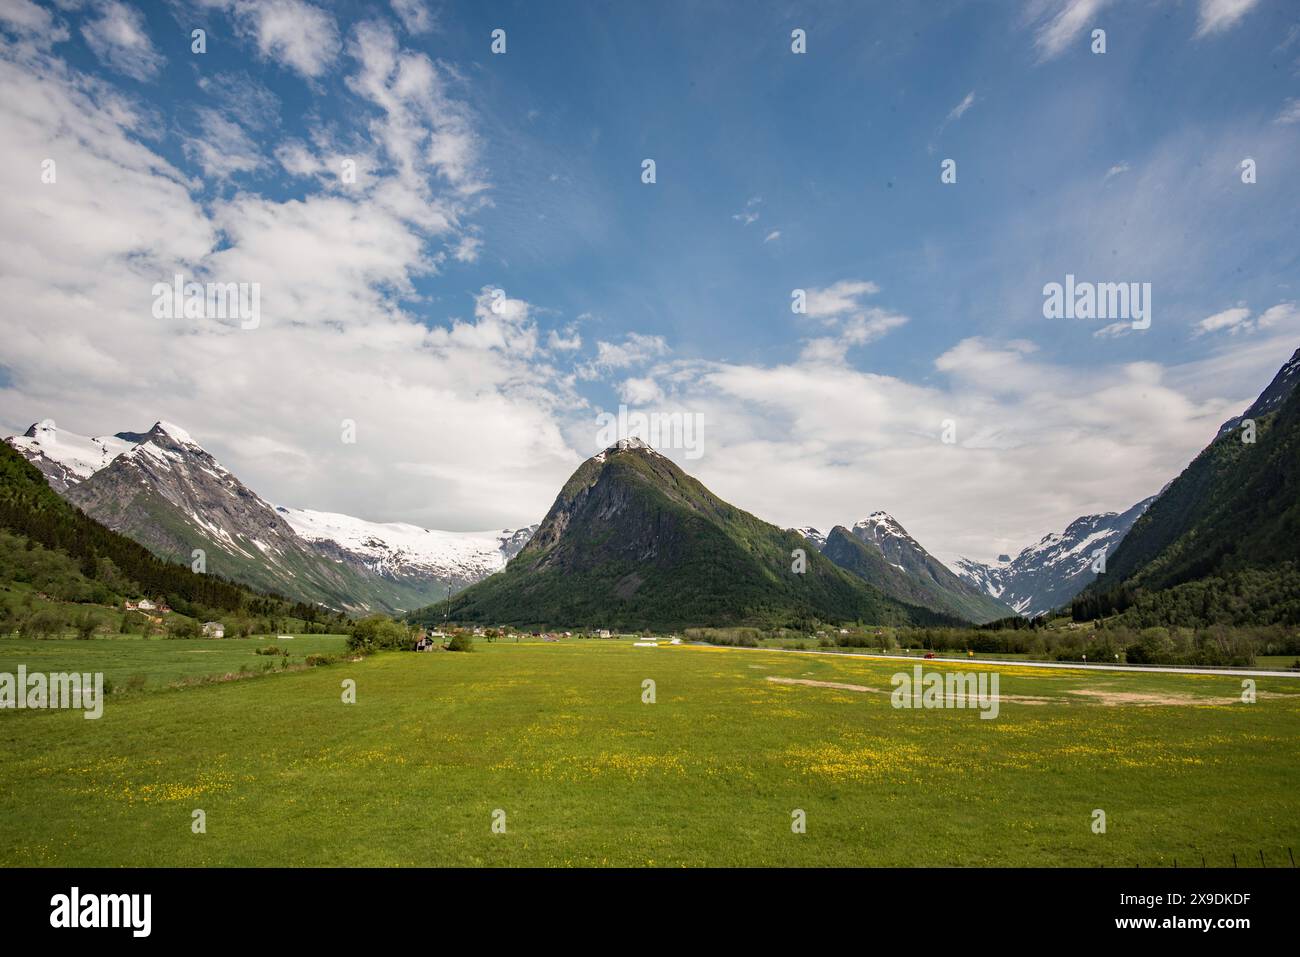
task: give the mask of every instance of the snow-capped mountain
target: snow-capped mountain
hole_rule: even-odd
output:
[[[1030,617],[1048,612],[1067,603],[1097,576],[1092,570],[1098,551],[1104,549],[1107,555],[1111,554],[1136,521],[1157,496],[1151,496],[1122,513],[1113,512],[1084,516],[1075,520],[1061,533],[1050,533],[1012,558],[1002,554],[997,562],[991,564],[960,557],[957,562],[958,575],[969,584],[1012,607],[1019,614]]]
[[[395,575],[422,572],[433,578],[464,587],[500,570],[526,543],[536,526],[515,530],[475,532],[453,532],[428,529],[405,523],[376,523],[341,514],[277,506],[276,510],[303,539],[321,546],[334,546],[356,557],[377,573]]]
[[[48,421],[6,441],[42,471],[53,488],[99,522],[140,542],[161,556],[190,565],[199,548],[208,572],[301,600],[356,611],[403,611],[424,605],[500,570],[526,544],[532,528],[456,534],[397,523],[374,523],[344,515],[273,506],[244,485],[179,427],[161,420],[146,432],[120,432],[111,437],[89,438],[57,430]]]
[[[88,437],[57,429],[54,422],[48,419],[32,425],[23,435],[9,437],[5,441],[21,453],[39,469],[53,488],[61,493],[105,466],[119,454],[133,447],[135,442],[116,436]]]
[[[809,540],[820,551],[826,546],[826,536],[817,529],[810,526],[804,526],[792,530]]]
[[[883,511],[876,511],[850,529],[838,525],[824,538],[816,528],[806,527],[795,530],[839,566],[865,580],[893,598],[981,623],[1011,615],[1013,611],[995,597],[969,584],[928,553],[894,517]]]

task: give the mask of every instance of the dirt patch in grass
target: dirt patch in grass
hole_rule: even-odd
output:
[[[864,686],[844,683],[820,681],[816,680],[779,677],[768,675],[766,680],[780,684],[801,685],[828,688],[866,693],[889,694],[889,690],[872,688]]]
[[[852,684],[773,676],[767,676],[767,680],[775,683],[829,688],[863,693],[892,694],[892,689],[882,689]],[[999,694],[998,697],[1000,701],[1034,705],[1044,705],[1060,699],[1031,696]]]
[[[1068,694],[1086,697],[1108,706],[1135,706],[1139,707],[1162,706],[1220,705],[1241,703],[1241,696],[1217,697],[1204,697],[1191,695],[1168,693],[1108,691],[1099,689],[1075,689]]]

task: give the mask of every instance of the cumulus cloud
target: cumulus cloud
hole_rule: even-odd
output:
[[[624,380],[620,385],[619,390],[620,398],[629,405],[645,405],[660,402],[664,399],[664,393],[655,380],[650,377],[635,377]]]
[[[339,53],[340,43],[338,26],[332,15],[320,7],[302,0],[200,0],[205,6],[223,9],[232,15],[239,33],[253,41],[263,59],[283,65],[309,79],[318,78],[331,68]]]
[[[805,315],[817,321],[829,333],[809,338],[800,354],[804,361],[815,363],[836,363],[845,361],[848,349],[872,342],[909,321],[907,317],[863,302],[863,298],[878,293],[879,287],[873,282],[862,280],[841,280],[827,287],[806,290]]]
[[[436,134],[438,120],[429,111],[445,106],[467,125],[468,113],[437,85],[427,59],[388,47],[380,38],[380,52],[351,60],[363,107],[373,111],[384,167],[353,190],[340,188],[334,171],[295,198],[279,199],[244,190],[226,198],[207,195],[200,180],[150,148],[144,137],[156,120],[139,105],[45,51],[0,47],[0,185],[0,221],[23,224],[23,242],[0,245],[0,289],[25,305],[5,318],[5,376],[0,398],[10,429],[49,415],[70,429],[94,434],[145,427],[157,417],[180,422],[252,487],[272,501],[456,529],[536,522],[579,459],[562,434],[561,422],[584,402],[573,394],[568,371],[552,364],[530,303],[514,295],[495,304],[490,289],[418,314],[409,313],[415,278],[436,269],[439,245],[461,243],[470,206],[420,147]],[[217,319],[156,320],[151,314],[152,286],[178,273],[199,280],[259,282],[262,320],[255,330]],[[76,164],[54,184],[33,190],[27,181],[45,156],[76,156]],[[182,157],[206,177],[217,176],[216,159],[199,142]],[[298,150],[297,169],[310,174],[326,158],[315,139]],[[342,419],[357,423],[356,445],[340,442]],[[476,163],[464,160],[464,176],[479,176]]]
[[[861,308],[860,299],[865,296],[873,295],[879,292],[879,287],[873,282],[861,280],[841,280],[827,287],[807,290],[805,315],[814,318],[825,318],[836,317]]]
[[[580,378],[595,379],[609,372],[647,363],[666,354],[670,351],[666,341],[662,336],[631,332],[619,343],[597,340],[596,345],[596,356],[578,369]]]
[[[1277,328],[1293,328],[1299,324],[1300,314],[1294,302],[1283,302],[1270,307],[1258,316],[1253,316],[1252,311],[1243,305],[1223,310],[1197,322],[1193,330],[1193,338],[1216,333],[1225,333],[1232,335],[1257,332]]]
[[[205,175],[220,180],[256,169],[263,161],[257,146],[243,128],[216,110],[202,109],[197,112],[197,134],[187,139],[184,146],[188,156],[201,167]]]
[[[52,13],[29,0],[9,0],[0,5],[0,23],[7,29],[21,35],[40,36],[48,43],[61,42],[68,38],[68,32],[61,24],[57,24]]]
[[[142,82],[153,79],[167,61],[155,48],[148,35],[143,17],[139,11],[116,0],[108,0],[100,4],[97,16],[84,22],[81,32],[88,46],[98,59],[111,69]]]
[[[392,7],[407,32],[415,35],[424,34],[432,31],[435,27],[435,19],[424,0],[391,0]]]

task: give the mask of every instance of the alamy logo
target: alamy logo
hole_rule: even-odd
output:
[[[130,928],[136,938],[149,937],[151,930],[151,894],[81,894],[78,887],[73,886],[69,894],[56,894],[51,899],[50,926],[56,928]]]
[[[901,672],[892,675],[891,682],[895,689],[891,694],[891,704],[896,708],[939,709],[950,708],[979,710],[981,719],[997,718],[1000,709],[999,688],[1000,674],[983,672],[947,673],[932,672],[924,674],[921,665],[916,665],[912,674]]]
[[[598,427],[597,440],[600,448],[608,448],[621,440],[638,437],[655,449],[682,449],[686,459],[699,459],[703,453],[702,437],[703,413],[629,412],[626,405],[620,404],[617,416],[609,412],[600,412],[596,418]]]
[[[152,309],[153,317],[159,319],[191,318],[196,319],[217,319],[238,318],[242,329],[256,329],[260,324],[260,283],[256,282],[186,282],[183,275],[176,273],[172,284],[161,282],[153,284],[151,292],[154,298]]]
[[[20,664],[16,674],[0,672],[0,709],[85,709],[84,718],[90,720],[101,718],[103,711],[103,673],[97,673],[36,673],[28,674],[25,666]]]
[[[1065,284],[1050,282],[1043,286],[1043,314],[1045,318],[1116,320],[1131,320],[1132,329],[1147,330],[1151,323],[1151,282],[1127,282],[1113,283],[1076,282],[1074,274],[1067,274]]]

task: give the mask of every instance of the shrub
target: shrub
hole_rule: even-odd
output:
[[[461,632],[454,635],[451,639],[447,647],[448,651],[464,651],[468,652],[473,650],[473,639],[471,635],[467,633]]]
[[[348,649],[354,651],[370,652],[376,650],[410,650],[413,645],[410,629],[405,625],[383,615],[374,615],[356,622],[348,639]]]
[[[174,615],[167,620],[167,630],[169,638],[178,639],[190,639],[200,637],[200,627],[195,620]]]

